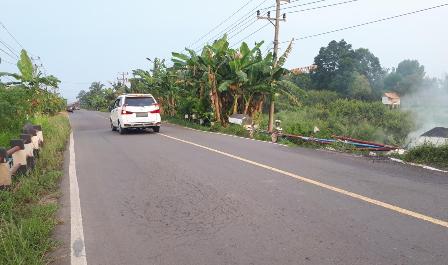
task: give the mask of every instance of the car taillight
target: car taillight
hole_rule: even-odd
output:
[[[149,112],[153,114],[160,113],[160,109],[159,104],[155,104],[152,106],[156,107],[156,109]]]
[[[123,115],[133,114],[133,112],[127,111],[125,111],[127,110],[123,108],[121,112],[122,116]]]

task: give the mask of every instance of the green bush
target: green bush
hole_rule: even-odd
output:
[[[225,127],[224,127],[219,124],[216,124],[210,128],[211,131],[220,132],[226,134],[235,135],[243,137],[249,137],[249,133],[243,126],[235,125],[231,124]]]
[[[311,91],[307,91],[307,94],[303,101],[304,101],[304,104],[308,106],[312,106],[318,104],[325,104],[323,105],[329,104],[335,101],[340,98],[340,96],[337,92],[325,90],[309,90]]]
[[[359,100],[352,100],[340,98],[337,93],[329,91],[308,91],[301,107],[290,107],[277,113],[276,118],[282,120],[282,128],[285,133],[307,136],[313,136],[321,138],[328,138],[334,135],[348,136],[359,139],[394,145],[403,145],[409,133],[414,129],[415,125],[410,113],[401,110],[393,109],[389,109],[380,102],[371,102]],[[202,129],[247,137],[248,133],[243,127],[239,126],[229,125],[225,127],[215,123],[213,126],[201,128]],[[262,129],[267,129],[268,118],[266,114],[256,119]],[[176,122],[186,126],[195,126],[181,119]],[[314,133],[314,127],[319,127],[320,132]],[[284,105],[277,105],[279,110]]]
[[[64,99],[63,99],[58,95],[43,90],[26,88],[19,86],[6,88],[0,86],[0,146],[8,147],[10,139],[17,138],[22,128],[26,122],[42,114],[48,114],[53,115],[63,110],[66,104]]]
[[[425,164],[444,168],[448,168],[448,144],[440,146],[436,146],[431,144],[426,144],[413,148],[406,153],[403,160],[410,162]]]
[[[10,131],[14,131],[19,129],[24,124],[28,117],[32,114],[31,95],[30,91],[22,88],[17,88],[9,89],[0,87],[0,132]]]
[[[324,137],[329,137],[334,134],[348,136],[365,140],[376,141],[388,144],[404,144],[407,136],[414,129],[414,124],[410,113],[399,110],[392,110],[387,108],[380,102],[367,102],[358,100],[338,99],[326,102],[322,99],[321,101],[317,100],[313,100],[314,104],[308,105],[298,108],[294,111],[282,111],[278,113],[276,118],[282,120],[282,127],[285,133],[309,136]],[[267,124],[267,117],[264,115],[263,127]],[[318,127],[320,131],[314,135],[314,127]]]

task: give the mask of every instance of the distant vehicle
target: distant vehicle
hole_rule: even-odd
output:
[[[159,132],[161,123],[160,108],[154,97],[150,94],[126,94],[118,97],[110,108],[110,124],[112,131],[117,131],[121,134],[123,134],[129,129],[145,129],[150,128],[155,132]]]
[[[70,113],[74,112],[75,108],[72,106],[67,106],[66,110],[68,111],[66,112],[72,112]]]

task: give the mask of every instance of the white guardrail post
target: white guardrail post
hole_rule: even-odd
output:
[[[23,140],[24,144],[24,148],[26,155],[28,169],[33,169],[35,165],[34,148],[34,147],[31,140],[32,140],[32,135],[28,134],[21,134],[20,137]]]
[[[7,150],[5,149],[0,149],[0,186],[7,186],[11,185],[11,175],[9,167],[5,159],[7,156]]]
[[[44,142],[44,140],[41,126],[38,125],[34,126],[30,124],[25,125],[23,130],[24,134],[21,134],[19,140],[10,140],[11,148],[8,150],[0,147],[0,187],[6,187],[11,185],[13,176],[17,174],[24,174],[30,169],[34,168],[35,162],[35,158],[38,157],[40,149]]]

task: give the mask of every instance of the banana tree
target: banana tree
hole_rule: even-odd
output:
[[[205,81],[205,86],[199,86],[200,90],[206,87],[209,87],[209,94],[214,113],[215,120],[223,124],[225,123],[225,119],[223,119],[222,110],[221,91],[218,90],[219,83],[222,78],[219,73],[222,67],[229,61],[228,54],[229,44],[227,40],[227,36],[215,41],[213,44],[204,46],[200,56],[193,51],[187,49],[189,55],[178,53],[173,53],[173,58],[172,60],[176,68],[190,71],[192,79],[199,80],[199,84]],[[201,91],[200,94],[204,94]]]
[[[233,103],[231,111],[234,114],[238,112],[239,107],[240,98],[246,99],[245,95],[248,93],[250,81],[248,75],[249,70],[255,65],[259,63],[261,59],[256,55],[260,52],[260,48],[263,44],[263,42],[257,43],[253,49],[250,49],[247,44],[243,42],[238,50],[228,50],[230,60],[228,63],[228,70],[224,77],[226,80],[222,81],[222,82],[217,90],[222,91],[228,90],[232,96],[233,100]]]
[[[59,86],[60,80],[53,76],[43,76],[41,72],[33,64],[30,58],[25,50],[22,50],[21,52],[19,61],[17,63],[19,73],[6,73],[4,72],[0,73],[0,77],[3,76],[8,76],[13,78],[17,80],[6,84],[9,85],[21,85],[27,88],[34,89],[45,89],[49,87],[57,88]]]
[[[152,71],[147,71],[139,69],[133,71],[134,78],[131,81],[131,86],[132,90],[143,90],[150,93],[155,97],[156,97],[161,105],[161,111],[173,115],[175,114],[176,103],[178,98],[178,87],[175,83],[176,75],[173,71],[169,71],[165,65],[165,61],[156,58],[152,61],[154,65]]]
[[[253,64],[247,69],[248,81],[246,84],[245,92],[243,96],[245,104],[244,105],[244,114],[248,114],[252,115],[254,111],[255,112],[261,112],[263,103],[266,97],[265,93],[270,85],[271,79],[271,74],[273,62],[273,57],[272,53],[268,53],[263,59],[263,56],[260,49],[258,49],[254,57],[255,64]],[[250,110],[252,104],[252,110]]]
[[[58,95],[57,91],[60,81],[55,77],[51,75],[49,76],[45,76],[40,72],[38,68],[34,66],[30,58],[25,50],[21,50],[19,61],[17,63],[18,73],[8,73],[4,72],[0,73],[0,77],[5,76],[11,77],[16,80],[5,84],[8,87],[20,87],[25,89],[29,92],[32,104],[34,110],[38,112],[53,113],[59,111],[63,106],[62,98]],[[53,90],[48,91],[48,87]]]

